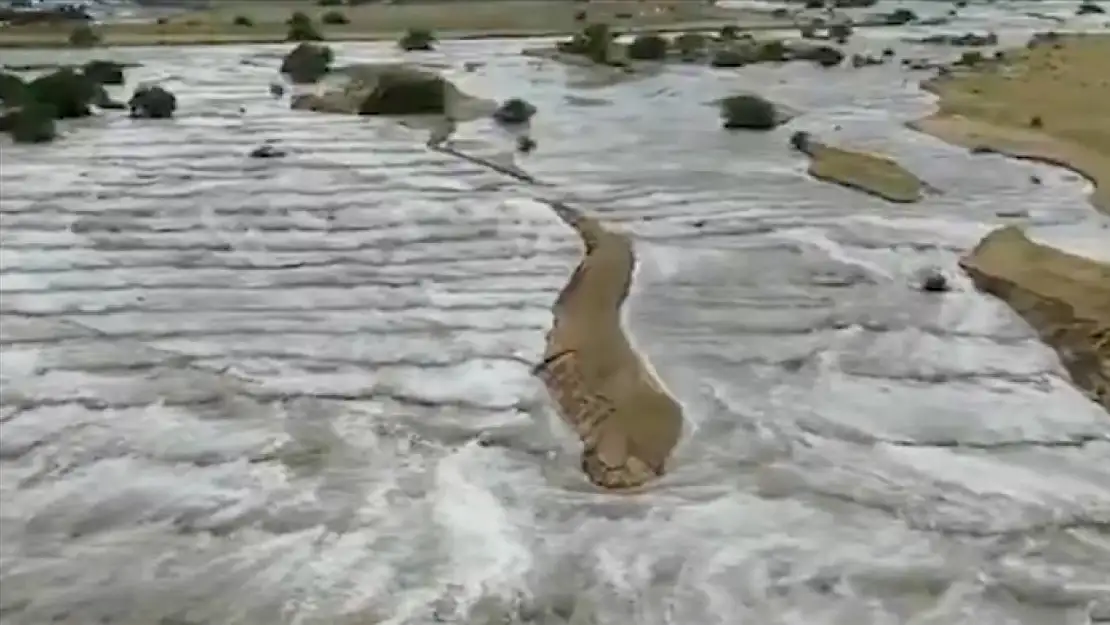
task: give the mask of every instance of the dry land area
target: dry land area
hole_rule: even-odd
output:
[[[286,40],[286,21],[295,10],[309,14],[326,40],[370,40],[395,39],[409,29],[429,29],[442,38],[481,38],[572,34],[583,27],[575,15],[585,10],[590,22],[606,22],[623,31],[677,30],[698,28],[713,29],[730,22],[748,28],[765,28],[784,25],[784,20],[772,18],[767,12],[719,8],[691,0],[593,0],[587,4],[562,0],[464,0],[394,4],[375,3],[356,6],[322,7],[311,1],[267,2],[215,2],[212,9],[178,14],[159,23],[106,23],[95,27],[105,45],[170,45],[279,42]],[[31,25],[0,27],[0,47],[67,46],[72,25]],[[321,24],[324,13],[342,12],[349,24]]]
[[[592,483],[607,488],[621,489],[639,487],[665,472],[665,462],[680,438],[683,418],[680,406],[669,396],[630,345],[622,329],[620,310],[631,282],[635,262],[631,242],[624,236],[607,230],[599,222],[562,205],[554,207],[561,217],[579,233],[585,249],[584,256],[553,307],[554,321],[548,336],[544,363],[537,367],[537,374],[544,380],[563,417],[583,440],[582,468]]]
[[[1097,185],[1091,202],[1102,211],[1110,212],[1110,93],[1105,61],[1110,57],[1110,36],[1076,36],[1039,43],[1028,50],[1012,52],[1004,62],[992,62],[935,79],[927,86],[941,97],[939,113],[914,124],[916,128],[961,145],[985,148],[1010,155],[1055,163],[1083,173]],[[1016,228],[1005,228],[989,234],[961,263],[979,288],[1006,301],[1057,351],[1075,384],[1110,412],[1110,266],[1035,243]]]
[[[866,152],[830,146],[814,141],[810,141],[805,152],[811,160],[808,172],[815,178],[864,192],[893,202],[904,203],[918,202],[921,198],[925,187],[922,181],[889,157]]]

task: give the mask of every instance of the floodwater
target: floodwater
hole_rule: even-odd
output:
[[[386,121],[297,113],[267,95],[280,47],[130,50],[111,55],[144,60],[130,80],[160,80],[179,95],[180,117],[170,122],[133,121],[117,114],[80,122],[51,147],[2,147],[0,530],[0,619],[5,625],[554,624],[639,625],[1079,625],[1110,616],[1110,418],[1069,385],[1054,354],[1003,304],[975,292],[955,268],[958,255],[999,222],[1032,223],[1035,235],[1071,249],[1106,253],[1110,229],[1084,200],[1088,184],[1067,171],[966,152],[900,126],[932,108],[913,76],[893,67],[823,71],[807,65],[714,71],[686,66],[618,87],[586,88],[571,70],[518,56],[522,42],[456,42],[422,57],[477,96],[528,98],[541,108],[532,132],[540,148],[518,164],[551,186],[530,187],[425,148],[423,134]],[[558,420],[529,369],[540,357],[551,304],[578,257],[577,239],[537,197],[564,198],[633,234],[640,263],[626,318],[634,339],[687,410],[687,431],[668,476],[642,495],[596,493],[578,472],[577,440]],[[894,155],[942,192],[917,205],[896,206],[809,179],[786,139],[798,129]],[[757,90],[802,114],[770,134],[723,133],[711,100],[741,90]],[[489,157],[510,151],[513,138],[485,121],[460,126],[456,148]],[[938,297],[913,290],[915,273],[934,264],[952,272],[957,290]],[[400,57],[385,44],[339,45],[341,62]],[[246,152],[269,139],[289,152],[284,159],[248,160]]]

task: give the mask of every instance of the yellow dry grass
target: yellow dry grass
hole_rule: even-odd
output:
[[[1005,63],[984,63],[980,68],[952,73],[925,85],[940,96],[940,108],[936,114],[913,124],[917,128],[951,142],[969,147],[984,146],[1016,156],[1061,164],[1082,173],[1097,185],[1091,201],[1100,210],[1110,212],[1110,105],[1110,71],[1106,68],[1110,54],[1110,35],[1090,35],[1063,38],[1057,42],[1043,42],[1032,49],[1012,52]]]
[[[807,152],[811,159],[808,172],[816,178],[874,195],[892,202],[907,203],[919,201],[922,196],[923,182],[892,159],[881,155],[826,145],[810,140]]]

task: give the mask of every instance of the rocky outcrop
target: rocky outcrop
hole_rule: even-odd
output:
[[[1032,241],[1017,227],[1007,227],[995,231],[985,237],[960,263],[978,288],[1003,300],[1032,326],[1043,340],[1055,349],[1076,386],[1110,412],[1110,265],[1070,254]]]

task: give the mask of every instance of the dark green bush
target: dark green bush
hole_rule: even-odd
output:
[[[663,60],[666,58],[668,49],[668,41],[663,37],[657,34],[644,34],[638,36],[628,45],[627,50],[628,58],[635,60]]]
[[[12,106],[23,101],[26,95],[27,87],[26,83],[16,74],[0,71],[0,99],[5,105]]]
[[[101,41],[100,35],[93,30],[88,24],[82,24],[75,27],[71,32],[69,36],[69,44],[76,47],[92,47],[98,45]]]
[[[288,76],[292,82],[302,84],[316,82],[330,71],[330,66],[334,59],[333,53],[329,46],[304,42],[299,44],[284,57],[279,71]]]
[[[345,14],[339,11],[330,11],[325,13],[321,17],[321,23],[328,25],[346,25],[350,23],[350,21]]]
[[[886,16],[885,24],[892,25],[904,25],[915,21],[919,18],[913,11],[905,8],[898,8]]]
[[[755,61],[750,54],[744,50],[733,48],[720,49],[715,51],[710,61],[710,66],[718,68],[733,68],[742,67]]]
[[[155,119],[167,119],[172,117],[176,109],[176,97],[170,92],[162,87],[148,85],[139,87],[134,93],[128,103],[130,110],[130,116],[134,118]]]
[[[736,25],[726,25],[721,27],[718,34],[718,38],[723,41],[731,41],[739,38],[741,31]]]
[[[343,0],[317,0],[317,5],[325,7],[339,6],[343,6]]]
[[[444,114],[446,110],[447,85],[443,79],[435,75],[405,72],[387,72],[379,77],[374,89],[361,104],[359,113],[363,115],[395,115]]]
[[[239,15],[233,18],[232,25],[239,27],[252,27],[255,25],[253,20],[247,16]]]
[[[1081,3],[1077,10],[1077,15],[1084,15],[1103,14],[1107,11],[1094,2],[1089,0]]]
[[[430,51],[434,49],[434,44],[436,40],[433,33],[429,30],[420,28],[414,28],[407,31],[398,42],[398,46],[403,50],[410,51]]]
[[[55,121],[56,113],[50,105],[35,101],[29,101],[18,109],[7,112],[0,119],[0,129],[9,133],[14,141],[18,143],[43,143],[52,141],[56,136],[56,130]]]
[[[790,54],[790,50],[782,41],[776,40],[772,40],[763,43],[758,47],[757,54],[758,61],[769,62],[781,62],[789,60]]]
[[[704,34],[693,32],[689,32],[678,35],[673,42],[674,47],[678,50],[681,57],[685,60],[692,60],[701,56],[705,51],[708,45],[708,39]]]
[[[80,118],[91,114],[90,106],[99,93],[98,85],[83,74],[68,68],[63,68],[31,81],[26,87],[27,99],[52,107],[54,118],[59,119]]]
[[[721,101],[721,115],[725,129],[749,129],[766,130],[774,128],[778,121],[776,108],[773,103],[754,95],[739,95],[726,98]]]
[[[288,29],[286,39],[288,41],[321,41],[323,37],[316,28],[311,19],[307,14],[298,11],[293,14],[287,22]]]
[[[93,60],[86,63],[83,67],[83,74],[95,83],[103,85],[121,85],[125,83],[124,66],[116,62],[104,60]]]
[[[497,110],[493,113],[493,118],[501,123],[508,124],[520,124],[527,123],[536,112],[536,107],[523,99],[517,98],[511,98],[500,105]]]

